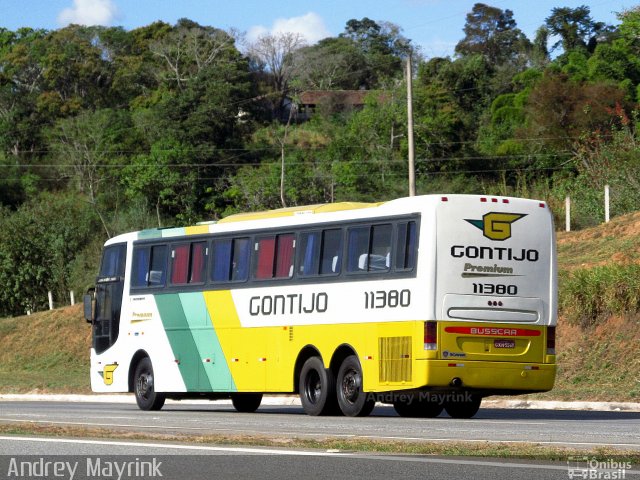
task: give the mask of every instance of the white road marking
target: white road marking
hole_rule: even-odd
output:
[[[377,461],[400,461],[411,462],[482,466],[487,466],[514,469],[535,469],[567,471],[567,465],[535,464],[492,461],[434,458],[419,456],[372,455],[348,453],[341,453],[334,451],[315,451],[285,450],[262,448],[225,447],[215,446],[167,444],[140,442],[107,441],[75,439],[0,436],[0,440],[51,443],[65,443],[95,445],[103,446],[107,445],[152,448],[171,450],[186,450],[255,454],[263,454],[289,456],[346,457],[359,459],[364,458]],[[626,470],[625,474],[640,475],[640,470]]]

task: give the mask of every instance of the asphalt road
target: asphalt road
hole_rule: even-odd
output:
[[[510,478],[543,480],[568,478],[569,469],[579,464],[560,462],[532,462],[513,460],[485,459],[339,453],[257,448],[236,448],[158,444],[147,442],[124,442],[37,438],[15,438],[4,436],[0,438],[0,478],[61,478],[68,479],[109,478],[155,478],[187,480],[208,478],[273,479],[292,478],[389,480],[394,479],[419,479],[424,480],[445,478],[487,480]],[[624,468],[624,477],[613,478],[640,478],[640,470]],[[610,470],[594,470],[603,474]]]
[[[81,403],[8,401],[0,403],[0,423],[33,422],[43,424],[72,425],[90,427],[128,429],[147,432],[199,434],[240,434],[292,438],[355,438],[432,441],[509,442],[531,442],[544,445],[593,448],[603,446],[628,450],[640,450],[640,413],[543,410],[518,410],[482,408],[474,419],[456,420],[443,415],[434,419],[399,418],[391,407],[378,406],[370,417],[362,418],[328,417],[309,417],[297,406],[262,406],[255,414],[239,414],[231,406],[216,404],[168,404],[160,412],[145,412],[138,410],[135,404],[109,403]]]

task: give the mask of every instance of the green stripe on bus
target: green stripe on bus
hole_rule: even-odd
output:
[[[161,319],[175,357],[179,361],[178,365],[187,391],[211,391],[211,387],[193,336],[190,330],[180,298],[178,294],[154,295]]]
[[[202,292],[180,293],[179,296],[197,348],[203,361],[203,366],[213,391],[237,391],[219,340],[212,323]]]

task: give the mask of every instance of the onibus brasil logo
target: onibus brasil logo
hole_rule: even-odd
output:
[[[492,212],[484,215],[481,220],[464,219],[469,223],[483,231],[484,236],[492,240],[502,241],[511,238],[511,224],[526,216],[527,214],[506,213]]]

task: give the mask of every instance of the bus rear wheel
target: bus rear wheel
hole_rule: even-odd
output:
[[[322,360],[318,357],[311,357],[304,362],[300,375],[299,382],[299,392],[303,408],[307,414],[314,416],[332,414],[336,410],[335,405],[336,401],[335,388],[335,377],[333,373],[330,369],[325,369]]]
[[[263,394],[259,393],[239,393],[231,395],[231,400],[234,407],[238,412],[247,413],[252,413],[256,411],[260,406]]]
[[[141,359],[136,368],[134,376],[134,391],[137,404],[140,409],[147,411],[159,410],[163,407],[166,398],[164,394],[159,393],[155,391],[154,376],[151,360],[147,357]]]
[[[470,398],[459,401],[445,401],[444,408],[451,418],[462,419],[466,419],[471,418],[476,415],[481,405],[482,397],[475,395],[470,395]]]
[[[416,398],[412,398],[408,400],[396,400],[393,404],[395,410],[401,417],[426,418],[435,418],[443,411],[443,404],[433,401]]]
[[[375,400],[367,395],[363,390],[363,378],[361,366],[358,358],[354,355],[349,355],[342,363],[338,372],[337,381],[337,396],[338,404],[343,414],[350,417],[363,416],[368,416],[372,411],[375,405]]]

